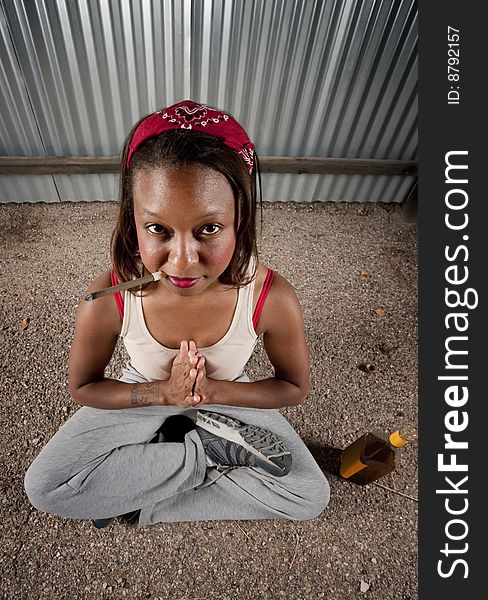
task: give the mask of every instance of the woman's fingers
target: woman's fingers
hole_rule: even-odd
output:
[[[184,402],[182,406],[184,408],[192,406],[194,406],[202,401],[202,397],[198,394],[193,394],[195,395],[189,395],[185,397]]]
[[[182,359],[186,359],[188,355],[188,343],[186,340],[182,340],[180,344],[180,348],[178,356],[178,358]]]
[[[198,352],[194,340],[187,341],[183,340],[180,344],[180,350],[174,364],[178,365],[180,375],[178,377],[178,370],[175,371],[175,379],[181,382],[177,385],[182,385],[181,391],[184,393],[184,398],[179,405],[183,407],[188,407],[203,403],[205,400],[205,396],[199,393],[194,392],[197,381],[201,383],[205,375],[204,366],[205,360],[201,352]],[[182,373],[184,380],[178,380]]]
[[[204,361],[203,357],[199,360],[197,375],[194,385],[195,392],[196,391],[195,397],[198,395],[200,399],[199,404],[204,404],[206,401],[206,395],[202,393],[202,389],[205,385],[203,380],[207,377],[203,367]],[[200,363],[201,359],[202,362]]]
[[[191,365],[195,365],[197,363],[198,357],[197,350],[195,342],[192,340],[188,343],[189,348],[188,353],[189,361]]]

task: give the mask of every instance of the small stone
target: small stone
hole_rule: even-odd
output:
[[[368,583],[362,580],[361,579],[360,586],[360,591],[363,593],[367,592],[369,590],[370,586]]]
[[[371,561],[373,564],[377,564],[377,560],[374,556],[371,560]]]
[[[357,368],[364,372],[370,374],[368,373],[373,373],[375,370],[375,365],[370,363],[360,363]]]

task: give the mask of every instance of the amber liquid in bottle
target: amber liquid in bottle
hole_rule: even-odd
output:
[[[390,473],[395,469],[396,461],[396,455],[395,448],[387,441],[371,433],[367,433],[354,442],[343,451],[340,472],[342,476],[355,483],[363,485],[370,483]]]

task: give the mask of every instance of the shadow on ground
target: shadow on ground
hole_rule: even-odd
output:
[[[320,445],[311,443],[304,439],[304,441],[312,455],[326,476],[329,474],[339,476],[339,471],[341,460],[342,449],[333,447],[328,445]]]

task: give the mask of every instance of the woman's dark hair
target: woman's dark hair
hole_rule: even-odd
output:
[[[168,130],[143,142],[132,155],[129,168],[126,167],[130,141],[135,130],[146,117],[136,124],[127,137],[122,150],[120,172],[118,216],[111,240],[111,256],[114,269],[119,281],[128,281],[143,274],[143,266],[140,260],[134,216],[133,187],[134,175],[138,172],[146,170],[155,170],[163,166],[179,168],[195,165],[214,169],[226,177],[233,191],[235,212],[236,246],[231,262],[219,279],[221,283],[237,288],[248,284],[255,276],[256,268],[250,277],[247,270],[253,255],[257,266],[256,220],[256,209],[259,197],[262,224],[261,182],[257,157],[255,153],[253,174],[249,174],[246,164],[241,156],[217,138],[202,132],[188,129],[180,129]]]

